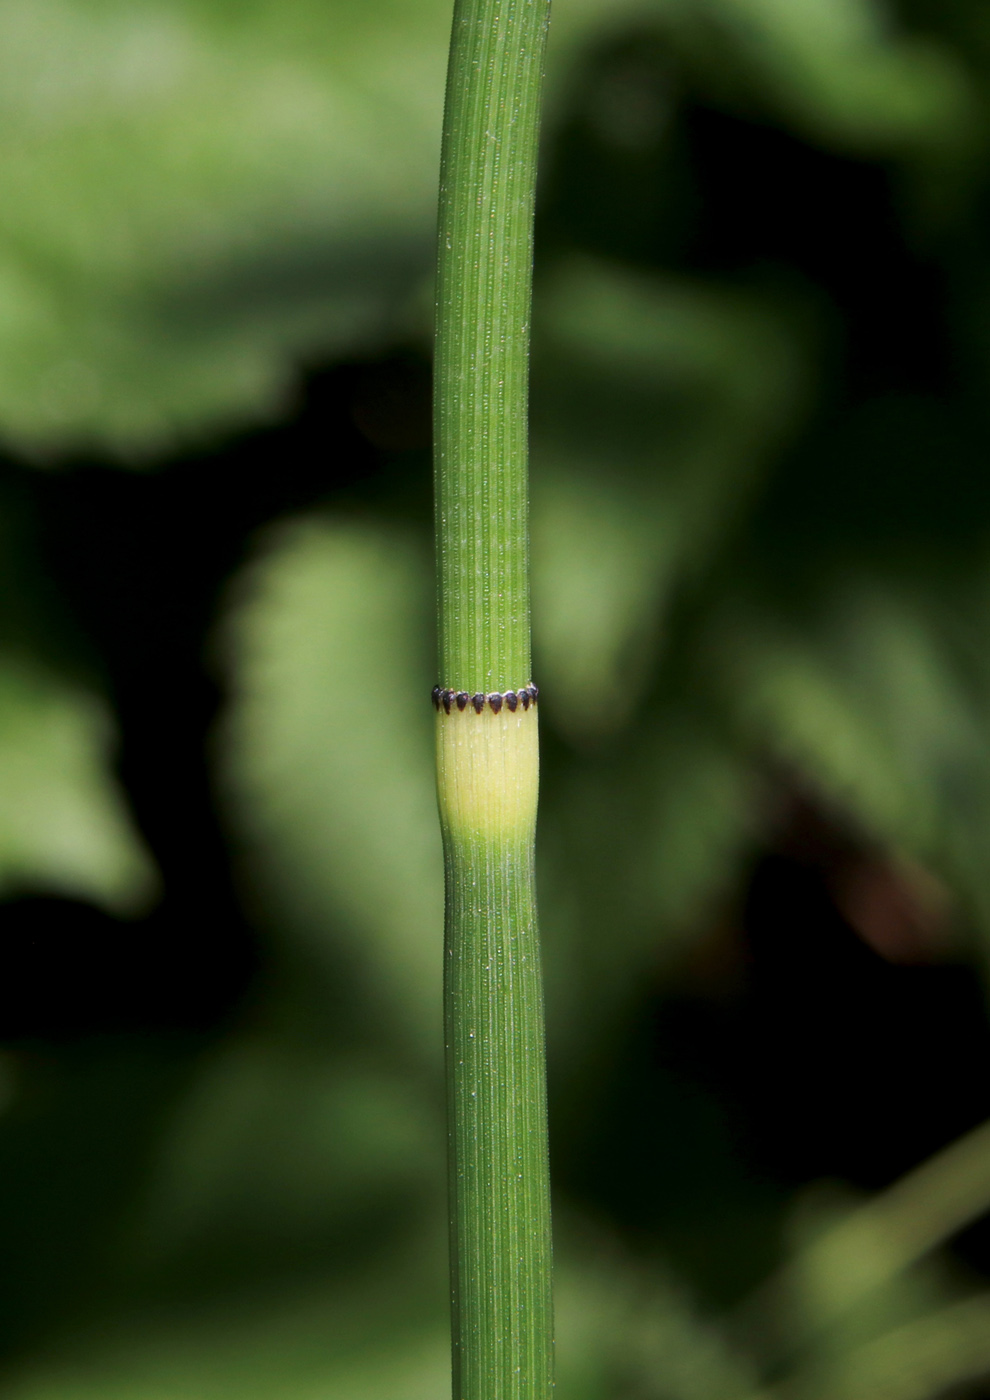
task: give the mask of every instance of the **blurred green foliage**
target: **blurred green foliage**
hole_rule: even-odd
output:
[[[773,829],[775,793],[792,782],[902,868],[922,871],[952,907],[958,946],[982,959],[990,940],[990,490],[988,484],[990,27],[982,0],[610,0],[559,0],[551,49],[534,320],[533,592],[545,746],[541,847],[552,1087],[561,1133],[559,1391],[580,1400],[928,1400],[990,1374],[990,1300],[939,1249],[990,1204],[990,1146],[981,1130],[872,1202],[813,1192],[794,1205],[776,1186],[749,1180],[711,1103],[669,1087],[671,1157],[688,1144],[685,1194],[667,1202],[666,1238],[636,1248],[566,1186],[583,1138],[568,1127],[600,1101],[603,1072],[644,985],[662,984],[732,904]],[[265,526],[224,590],[208,650],[226,696],[210,745],[215,789],[242,900],[267,951],[269,977],[232,1022],[206,1037],[150,1034],[11,1047],[0,1065],[0,1293],[11,1400],[212,1400],[213,1396],[414,1400],[446,1391],[443,1109],[439,1048],[442,874],[431,781],[432,590],[425,452],[399,434],[380,436],[380,476]],[[448,1],[5,0],[0,15],[0,436],[19,469],[72,472],[82,454],[150,472],[231,432],[292,414],[300,370],[428,347],[433,218]],[[65,894],[131,917],[154,905],[161,883],[117,777],[113,708],[99,661],[46,572],[29,507],[12,489],[0,506],[0,893]]]

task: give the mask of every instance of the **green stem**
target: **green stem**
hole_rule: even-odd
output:
[[[439,220],[439,268],[436,373],[437,480],[442,682],[473,693],[521,686],[530,676],[527,474],[527,379],[532,267],[532,227],[541,80],[549,0],[456,0],[445,112]]]
[[[528,341],[532,274],[532,229],[541,82],[549,0],[456,0],[445,112],[439,224],[439,299],[436,356],[436,486],[441,672],[437,701],[438,788],[446,864],[445,1004],[449,1108],[454,1400],[548,1400],[552,1389],[551,1255],[542,995],[533,862],[538,766],[536,695],[530,687],[527,446]]]

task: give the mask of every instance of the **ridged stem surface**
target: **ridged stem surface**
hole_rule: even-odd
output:
[[[472,693],[498,691],[523,685],[530,677],[527,445],[528,352],[532,270],[532,232],[541,81],[550,0],[456,0],[445,109],[439,220],[438,336],[436,350],[436,494],[439,565],[441,684]]]
[[[531,697],[528,560],[527,395],[533,216],[539,104],[549,0],[456,0],[444,126],[439,228],[439,293],[435,379],[436,483],[441,692],[437,702],[438,789],[446,865],[445,997],[450,1145],[451,1262],[454,1400],[549,1400],[552,1390],[551,1250],[542,993],[533,864],[538,773],[537,704]]]

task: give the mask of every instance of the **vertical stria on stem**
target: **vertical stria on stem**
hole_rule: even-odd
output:
[[[438,241],[438,313],[435,380],[436,500],[441,676],[436,690],[438,787],[446,866],[445,984],[449,1133],[454,1400],[548,1400],[552,1390],[551,1251],[542,992],[533,863],[538,778],[537,691],[530,678],[527,446],[528,349],[532,267],[532,230],[541,85],[549,0],[456,0],[445,110]]]

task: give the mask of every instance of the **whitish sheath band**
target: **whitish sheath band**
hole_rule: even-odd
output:
[[[530,837],[535,827],[538,787],[538,732],[535,685],[521,691],[489,696],[465,696],[466,703],[459,704],[462,692],[433,692],[438,711],[436,731],[437,748],[438,798],[442,822],[451,835],[490,839]]]

